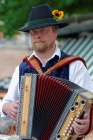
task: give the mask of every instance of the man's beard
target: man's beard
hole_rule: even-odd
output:
[[[49,47],[49,45],[46,45],[46,44],[42,42],[37,42],[39,43],[33,43],[32,45],[32,49],[38,52],[45,52]]]

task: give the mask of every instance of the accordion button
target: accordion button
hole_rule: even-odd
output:
[[[67,136],[69,136],[69,132],[68,131]]]
[[[65,133],[63,133],[63,138],[65,135]]]
[[[71,111],[74,112],[75,108],[73,107],[71,107]]]
[[[68,132],[67,131],[67,129],[65,129],[64,133]]]
[[[81,104],[84,105],[85,103],[85,101],[83,100],[81,100]]]
[[[79,103],[77,102],[75,102],[75,107],[78,107]]]
[[[71,121],[72,122],[74,118],[73,117],[70,119]]]
[[[78,118],[80,114],[80,111],[76,116],[76,118]]]
[[[58,134],[56,138],[56,140],[61,140],[61,138],[59,134]]]

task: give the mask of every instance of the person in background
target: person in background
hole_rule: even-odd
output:
[[[57,39],[58,29],[63,28],[68,25],[67,24],[63,19],[64,14],[63,11],[54,10],[52,11],[50,7],[48,5],[44,4],[39,6],[33,7],[27,23],[26,23],[24,27],[21,28],[21,31],[25,32],[31,36],[32,43],[32,47],[33,51],[29,58],[30,60],[34,55],[36,59],[37,58],[41,65],[41,68],[44,73],[47,69],[55,64],[61,59],[68,57],[68,54],[67,54],[60,50],[59,46],[56,42]],[[15,120],[16,120],[17,111],[19,106],[20,89],[19,88],[21,76],[25,74],[26,73],[37,73],[37,71],[32,67],[31,69],[28,64],[23,61],[22,61],[20,65],[16,67],[7,93],[2,102],[1,107],[1,113],[2,115],[6,115]],[[57,77],[64,78],[92,92],[93,92],[93,83],[84,64],[80,61],[75,61],[63,67],[51,74],[53,76]],[[87,111],[83,117],[82,119],[76,119],[74,123],[73,124],[74,132],[79,135],[87,133],[88,129],[89,129],[90,119],[90,111]]]

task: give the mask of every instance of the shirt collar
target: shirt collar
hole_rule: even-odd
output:
[[[56,46],[54,54],[48,59],[47,59],[46,63],[50,60],[56,56],[58,56],[60,59],[61,55],[61,52],[58,46],[58,43],[56,43]],[[29,58],[32,58],[30,57],[34,56],[39,59],[43,67],[44,66],[47,64],[43,64],[42,60],[38,57],[35,51],[33,51]]]

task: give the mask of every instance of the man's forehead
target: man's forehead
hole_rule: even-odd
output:
[[[44,27],[31,30],[31,31],[35,31],[46,30],[54,27],[52,26],[46,26],[48,27]]]

